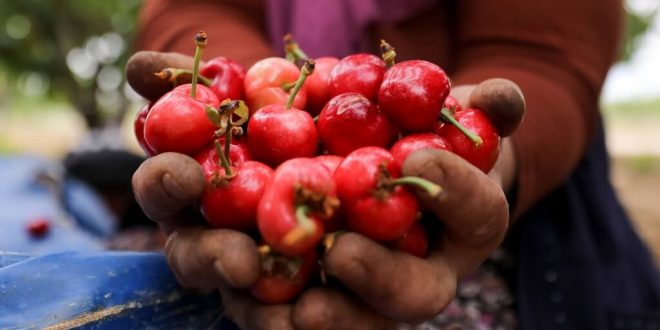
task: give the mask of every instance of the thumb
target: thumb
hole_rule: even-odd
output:
[[[155,101],[161,96],[174,87],[169,81],[160,78],[154,75],[167,67],[187,69],[192,69],[193,65],[193,58],[189,56],[177,53],[166,53],[151,51],[139,51],[131,56],[126,65],[126,77],[129,84],[137,93],[151,101]],[[185,80],[191,77],[180,77],[179,84],[191,82]]]
[[[508,205],[504,193],[498,184],[481,171],[453,153],[441,150],[432,150],[428,149],[418,151],[410,155],[404,163],[403,168],[404,175],[419,176],[443,186],[443,190],[436,198],[431,198],[425,193],[418,193],[419,197],[427,204],[444,225],[443,237],[441,241],[442,249],[447,252],[448,258],[455,258],[452,262],[453,267],[460,276],[470,271],[480,263],[501,243],[505,235],[509,220]]]

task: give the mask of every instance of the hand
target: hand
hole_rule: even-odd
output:
[[[171,268],[181,285],[209,290],[220,289],[228,316],[243,328],[250,329],[329,329],[366,328],[381,329],[395,326],[394,321],[417,322],[431,318],[443,309],[454,297],[458,278],[471,271],[499,245],[504,237],[508,223],[508,206],[500,184],[453,154],[439,151],[421,151],[412,155],[404,164],[404,174],[424,177],[443,186],[443,194],[432,200],[420,192],[420,197],[442,221],[445,229],[427,259],[420,259],[404,253],[390,250],[381,245],[355,233],[342,234],[322,260],[327,275],[338,279],[346,289],[326,288],[310,288],[293,305],[261,305],[242,289],[250,286],[259,275],[259,259],[254,241],[245,234],[230,230],[209,229],[203,226],[198,213],[190,207],[200,197],[205,185],[201,170],[194,160],[181,154],[168,153],[147,159],[134,176],[133,184],[138,201],[146,213],[170,234],[165,250]],[[478,95],[480,86],[455,89],[467,91],[465,95]],[[493,88],[508,93],[511,86],[504,83]],[[522,101],[516,89],[512,102]],[[160,60],[164,54],[149,54]],[[136,70],[136,66],[128,66],[129,71]]]

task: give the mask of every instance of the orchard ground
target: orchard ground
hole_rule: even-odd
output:
[[[612,159],[612,180],[640,235],[652,249],[657,263],[660,265],[660,207],[658,203],[660,195],[660,130],[660,99],[646,101],[638,101],[604,106],[605,123],[608,135],[608,145]],[[84,123],[81,118],[64,103],[24,98],[18,98],[0,103],[0,153],[34,153],[56,159],[63,156],[67,151],[79,147],[86,134]],[[108,135],[119,137],[116,143],[125,143],[129,149],[139,153],[140,151],[133,137],[132,124],[133,114],[131,113],[122,124]]]

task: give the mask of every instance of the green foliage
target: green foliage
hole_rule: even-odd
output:
[[[657,11],[644,15],[635,13],[628,9],[626,11],[626,21],[624,33],[624,42],[621,48],[620,61],[628,61],[634,53],[638,46],[639,40],[649,28],[655,17]]]
[[[101,114],[104,108],[96,102],[100,92],[108,94],[109,90],[101,91],[95,79],[105,66],[122,69],[129,54],[137,12],[140,4],[139,0],[90,1],[80,0],[56,0],[50,1],[30,0],[0,1],[0,71],[4,72],[0,78],[0,83],[4,82],[7,86],[2,89],[9,89],[16,93],[41,94],[66,97],[80,110],[90,126],[102,125],[105,119]],[[85,75],[74,74],[70,68],[73,57],[71,51],[78,48],[78,59],[89,59]],[[117,89],[113,94],[124,102],[125,96]],[[120,115],[121,107],[113,107],[114,115]],[[121,45],[121,49],[108,49],[107,45]],[[68,64],[66,56],[70,56]],[[106,73],[114,70],[106,69]]]

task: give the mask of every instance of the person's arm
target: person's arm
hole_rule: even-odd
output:
[[[140,15],[136,45],[137,50],[150,50],[164,52],[176,52],[190,55],[194,53],[192,38],[198,30],[203,30],[208,34],[209,42],[203,54],[204,59],[208,59],[218,56],[224,56],[236,61],[247,67],[258,60],[273,55],[273,51],[265,33],[264,6],[261,0],[190,1],[170,0],[151,0],[146,1]]]
[[[498,169],[515,175],[517,193],[513,217],[517,217],[546,194],[563,182],[577,164],[594,133],[597,123],[599,94],[607,71],[617,53],[622,20],[622,4],[620,0],[567,0],[545,1],[511,0],[457,0],[457,41],[456,64],[453,83],[457,85],[478,83],[489,78],[498,77],[510,79],[519,85],[525,97],[527,109],[523,122],[511,139],[516,161]]]

